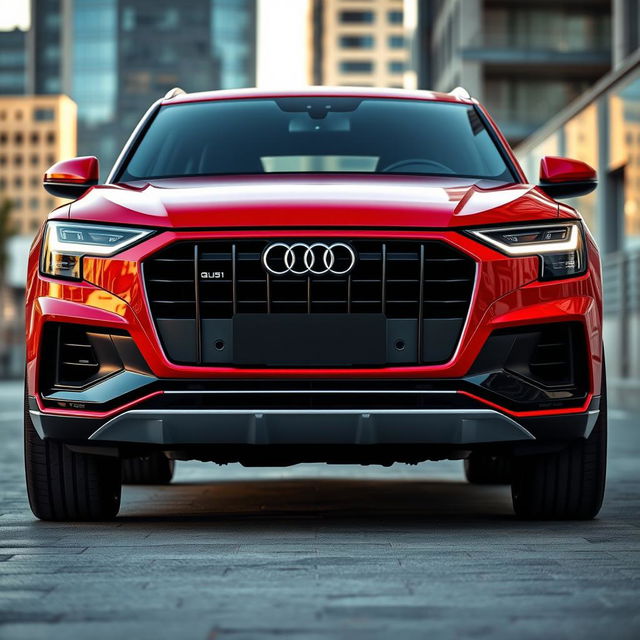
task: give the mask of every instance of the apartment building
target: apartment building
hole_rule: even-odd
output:
[[[612,54],[612,0],[405,0],[405,10],[412,26],[407,34],[412,44],[412,71],[418,79],[418,86],[446,92],[460,84],[486,105],[512,144],[521,141],[591,86],[611,68]],[[618,48],[633,46],[633,37],[631,33]],[[628,23],[632,19],[616,12],[617,19]]]
[[[76,153],[76,104],[66,96],[0,96],[0,200],[9,199],[13,204],[11,224],[16,233],[33,235],[50,210],[64,202],[47,194],[41,185],[45,170],[60,159],[74,157]]]
[[[404,29],[403,0],[312,0],[310,15],[310,58],[309,80],[315,85],[351,86],[403,87],[403,80],[407,65],[408,55]]]

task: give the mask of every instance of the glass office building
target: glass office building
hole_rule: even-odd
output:
[[[103,177],[136,123],[150,105],[175,85],[193,91],[250,86],[255,84],[256,56],[256,0],[190,0],[188,6],[170,0],[32,0],[33,32],[30,37],[29,90],[43,94],[62,92],[70,95],[78,105],[78,150],[81,155],[97,155],[101,161]]]
[[[598,171],[599,187],[594,193],[571,202],[583,215],[603,254],[605,338],[609,388],[617,405],[640,409],[640,264],[640,51],[635,52],[595,86],[518,147],[516,151],[531,182],[537,181],[540,158],[545,155],[568,156],[588,162]]]
[[[10,31],[0,31],[0,95],[19,95],[25,93],[26,73],[26,54],[25,49],[26,33],[18,28]]]

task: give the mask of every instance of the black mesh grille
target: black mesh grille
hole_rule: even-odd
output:
[[[355,265],[348,275],[271,275],[263,268],[261,256],[272,240],[177,242],[144,261],[144,274],[151,311],[162,335],[162,320],[194,320],[198,325],[209,319],[230,319],[239,314],[382,314],[389,319],[412,319],[421,325],[424,320],[456,320],[461,328],[468,311],[474,283],[475,265],[473,260],[446,243],[438,241],[383,241],[366,240],[341,240],[352,247],[357,257]],[[282,240],[289,245],[300,240]],[[338,241],[332,238],[328,244]]]
[[[584,345],[580,343],[580,334],[573,324],[554,324],[542,328],[539,338],[536,343],[528,363],[531,377],[548,386],[565,386],[572,383],[576,378],[581,378],[583,371],[576,372],[574,350],[581,356],[585,351]]]
[[[72,325],[58,325],[59,333],[59,384],[72,386],[81,384],[91,379],[97,374],[100,367],[93,347],[89,340],[86,332],[83,328]]]

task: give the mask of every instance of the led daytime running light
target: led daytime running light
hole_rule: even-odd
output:
[[[559,225],[550,225],[531,227],[515,227],[495,228],[484,230],[474,230],[471,233],[485,242],[498,248],[502,251],[513,256],[526,256],[547,254],[552,253],[556,254],[561,253],[567,253],[578,250],[580,243],[580,230],[578,224],[573,223],[566,225],[570,230],[569,237],[565,240],[544,242],[530,242],[519,244],[511,244],[497,240],[493,234],[502,232],[507,233],[511,233],[531,231],[539,231],[545,229],[557,229],[563,227]]]

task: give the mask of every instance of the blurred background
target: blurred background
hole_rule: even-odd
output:
[[[23,375],[23,300],[27,249],[49,211],[63,202],[46,194],[40,183],[45,169],[60,159],[81,155],[98,155],[104,177],[132,129],[149,105],[175,85],[189,91],[256,86],[289,87],[310,84],[415,88],[448,91],[460,84],[487,106],[516,151],[531,182],[537,181],[539,158],[544,155],[567,155],[590,163],[599,173],[600,189],[576,203],[604,253],[605,327],[610,393],[617,408],[640,410],[640,0],[188,0],[0,0],[0,379]]]

